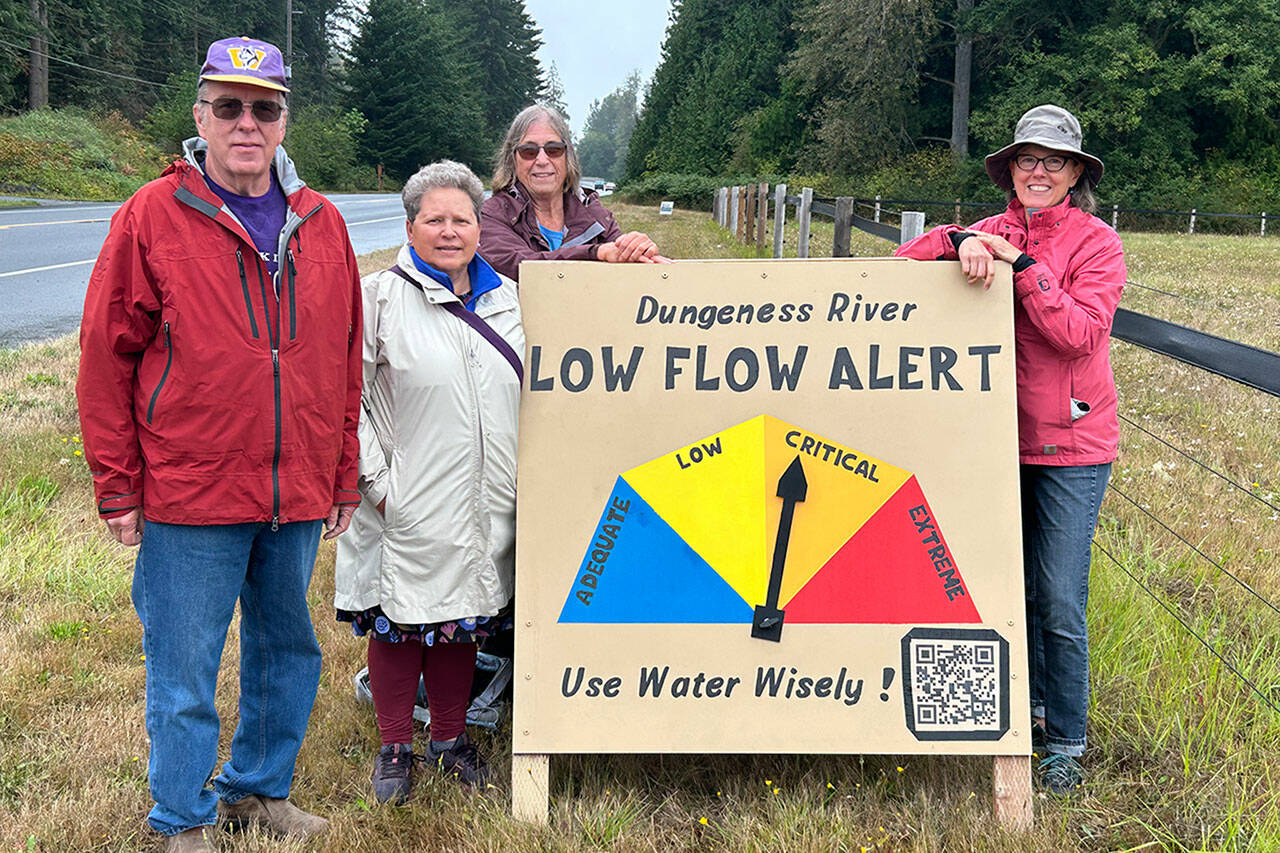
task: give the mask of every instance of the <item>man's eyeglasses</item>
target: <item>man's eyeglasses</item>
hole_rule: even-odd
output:
[[[532,161],[537,158],[540,150],[545,152],[549,159],[559,159],[566,155],[567,145],[562,142],[554,141],[540,145],[533,143],[526,143],[516,146],[515,150],[519,157],[526,161]]]
[[[1024,172],[1032,172],[1036,167],[1041,162],[1047,172],[1060,172],[1072,159],[1061,155],[1050,155],[1042,158],[1029,154],[1019,154],[1014,159],[1015,165]]]
[[[200,103],[210,105],[213,115],[219,119],[226,120],[238,120],[246,108],[250,109],[254,118],[260,122],[271,123],[278,121],[283,111],[283,107],[278,101],[265,99],[248,102],[244,102],[236,98],[226,97],[221,97],[211,101],[204,99],[199,99]]]

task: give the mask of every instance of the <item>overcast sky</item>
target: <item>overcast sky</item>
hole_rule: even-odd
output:
[[[622,84],[629,73],[638,69],[643,83],[648,83],[658,62],[670,7],[669,0],[524,0],[527,12],[541,30],[542,46],[537,55],[545,69],[554,61],[561,79],[574,134],[581,133],[591,102],[601,99]]]

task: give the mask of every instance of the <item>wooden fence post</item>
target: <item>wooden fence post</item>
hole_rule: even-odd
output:
[[[802,191],[800,204],[797,215],[798,230],[797,257],[802,258],[809,258],[809,248],[811,209],[813,194],[812,188],[804,187]]]
[[[881,221],[881,195],[877,194],[875,197],[874,214],[874,221],[878,223]]]
[[[1196,208],[1192,208],[1190,212],[1189,228],[1188,233],[1190,235],[1194,235],[1195,231],[1196,214],[1197,212]]]
[[[786,209],[787,205],[786,198],[787,183],[780,183],[775,187],[774,216],[773,258],[783,258],[783,243]],[[1265,233],[1265,213],[1264,215],[1264,235]]]
[[[730,190],[729,198],[730,202],[730,207],[729,222],[727,223],[728,229],[736,236],[739,227],[740,189],[738,186],[733,186]]]
[[[750,207],[748,197],[748,186],[742,186],[739,195],[739,205],[738,226],[735,235],[739,243],[744,242],[747,228],[747,218]]]
[[[762,182],[758,184],[757,195],[757,209],[755,242],[757,250],[763,249],[765,245],[769,203],[768,198],[768,182]]]
[[[729,187],[726,186],[721,188],[720,226],[727,229],[729,220],[729,209],[730,199],[729,194],[730,192]]]
[[[850,197],[838,197],[835,204],[834,231],[832,257],[850,257],[850,244],[854,205],[854,199]]]
[[[904,243],[919,236],[924,233],[925,214],[922,212],[903,211],[901,215],[900,242]]]
[[[961,205],[960,207],[961,199],[956,197],[955,202],[955,209],[953,222],[957,224],[961,223]]]
[[[746,186],[745,201],[745,211],[743,232],[741,236],[741,242],[746,243],[750,242],[754,234],[755,226],[755,206],[756,184],[749,184]]]
[[[1118,204],[1113,204],[1112,218],[1112,222],[1111,222],[1113,230],[1118,230]]]
[[[1265,238],[1266,232],[1266,225],[1267,213],[1264,211],[1261,216],[1261,225],[1260,236]]]

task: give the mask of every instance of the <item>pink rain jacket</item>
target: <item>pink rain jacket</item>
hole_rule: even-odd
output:
[[[1000,235],[1037,262],[1014,276],[1016,363],[1020,456],[1021,463],[1065,466],[1107,463],[1116,459],[1118,443],[1117,395],[1109,359],[1109,340],[1114,314],[1127,277],[1120,238],[1105,222],[1065,202],[1033,213],[1028,226],[1023,205],[1014,198],[1003,213],[977,222],[970,228]],[[957,254],[949,235],[964,228],[946,224],[900,246],[895,255],[922,260],[957,260]]]

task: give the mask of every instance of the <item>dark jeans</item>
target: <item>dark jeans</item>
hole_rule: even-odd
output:
[[[1032,715],[1046,718],[1047,751],[1076,756],[1084,754],[1089,696],[1089,669],[1086,612],[1092,537],[1111,468],[1110,464],[1071,466],[1021,465],[1024,561],[1031,688]]]

